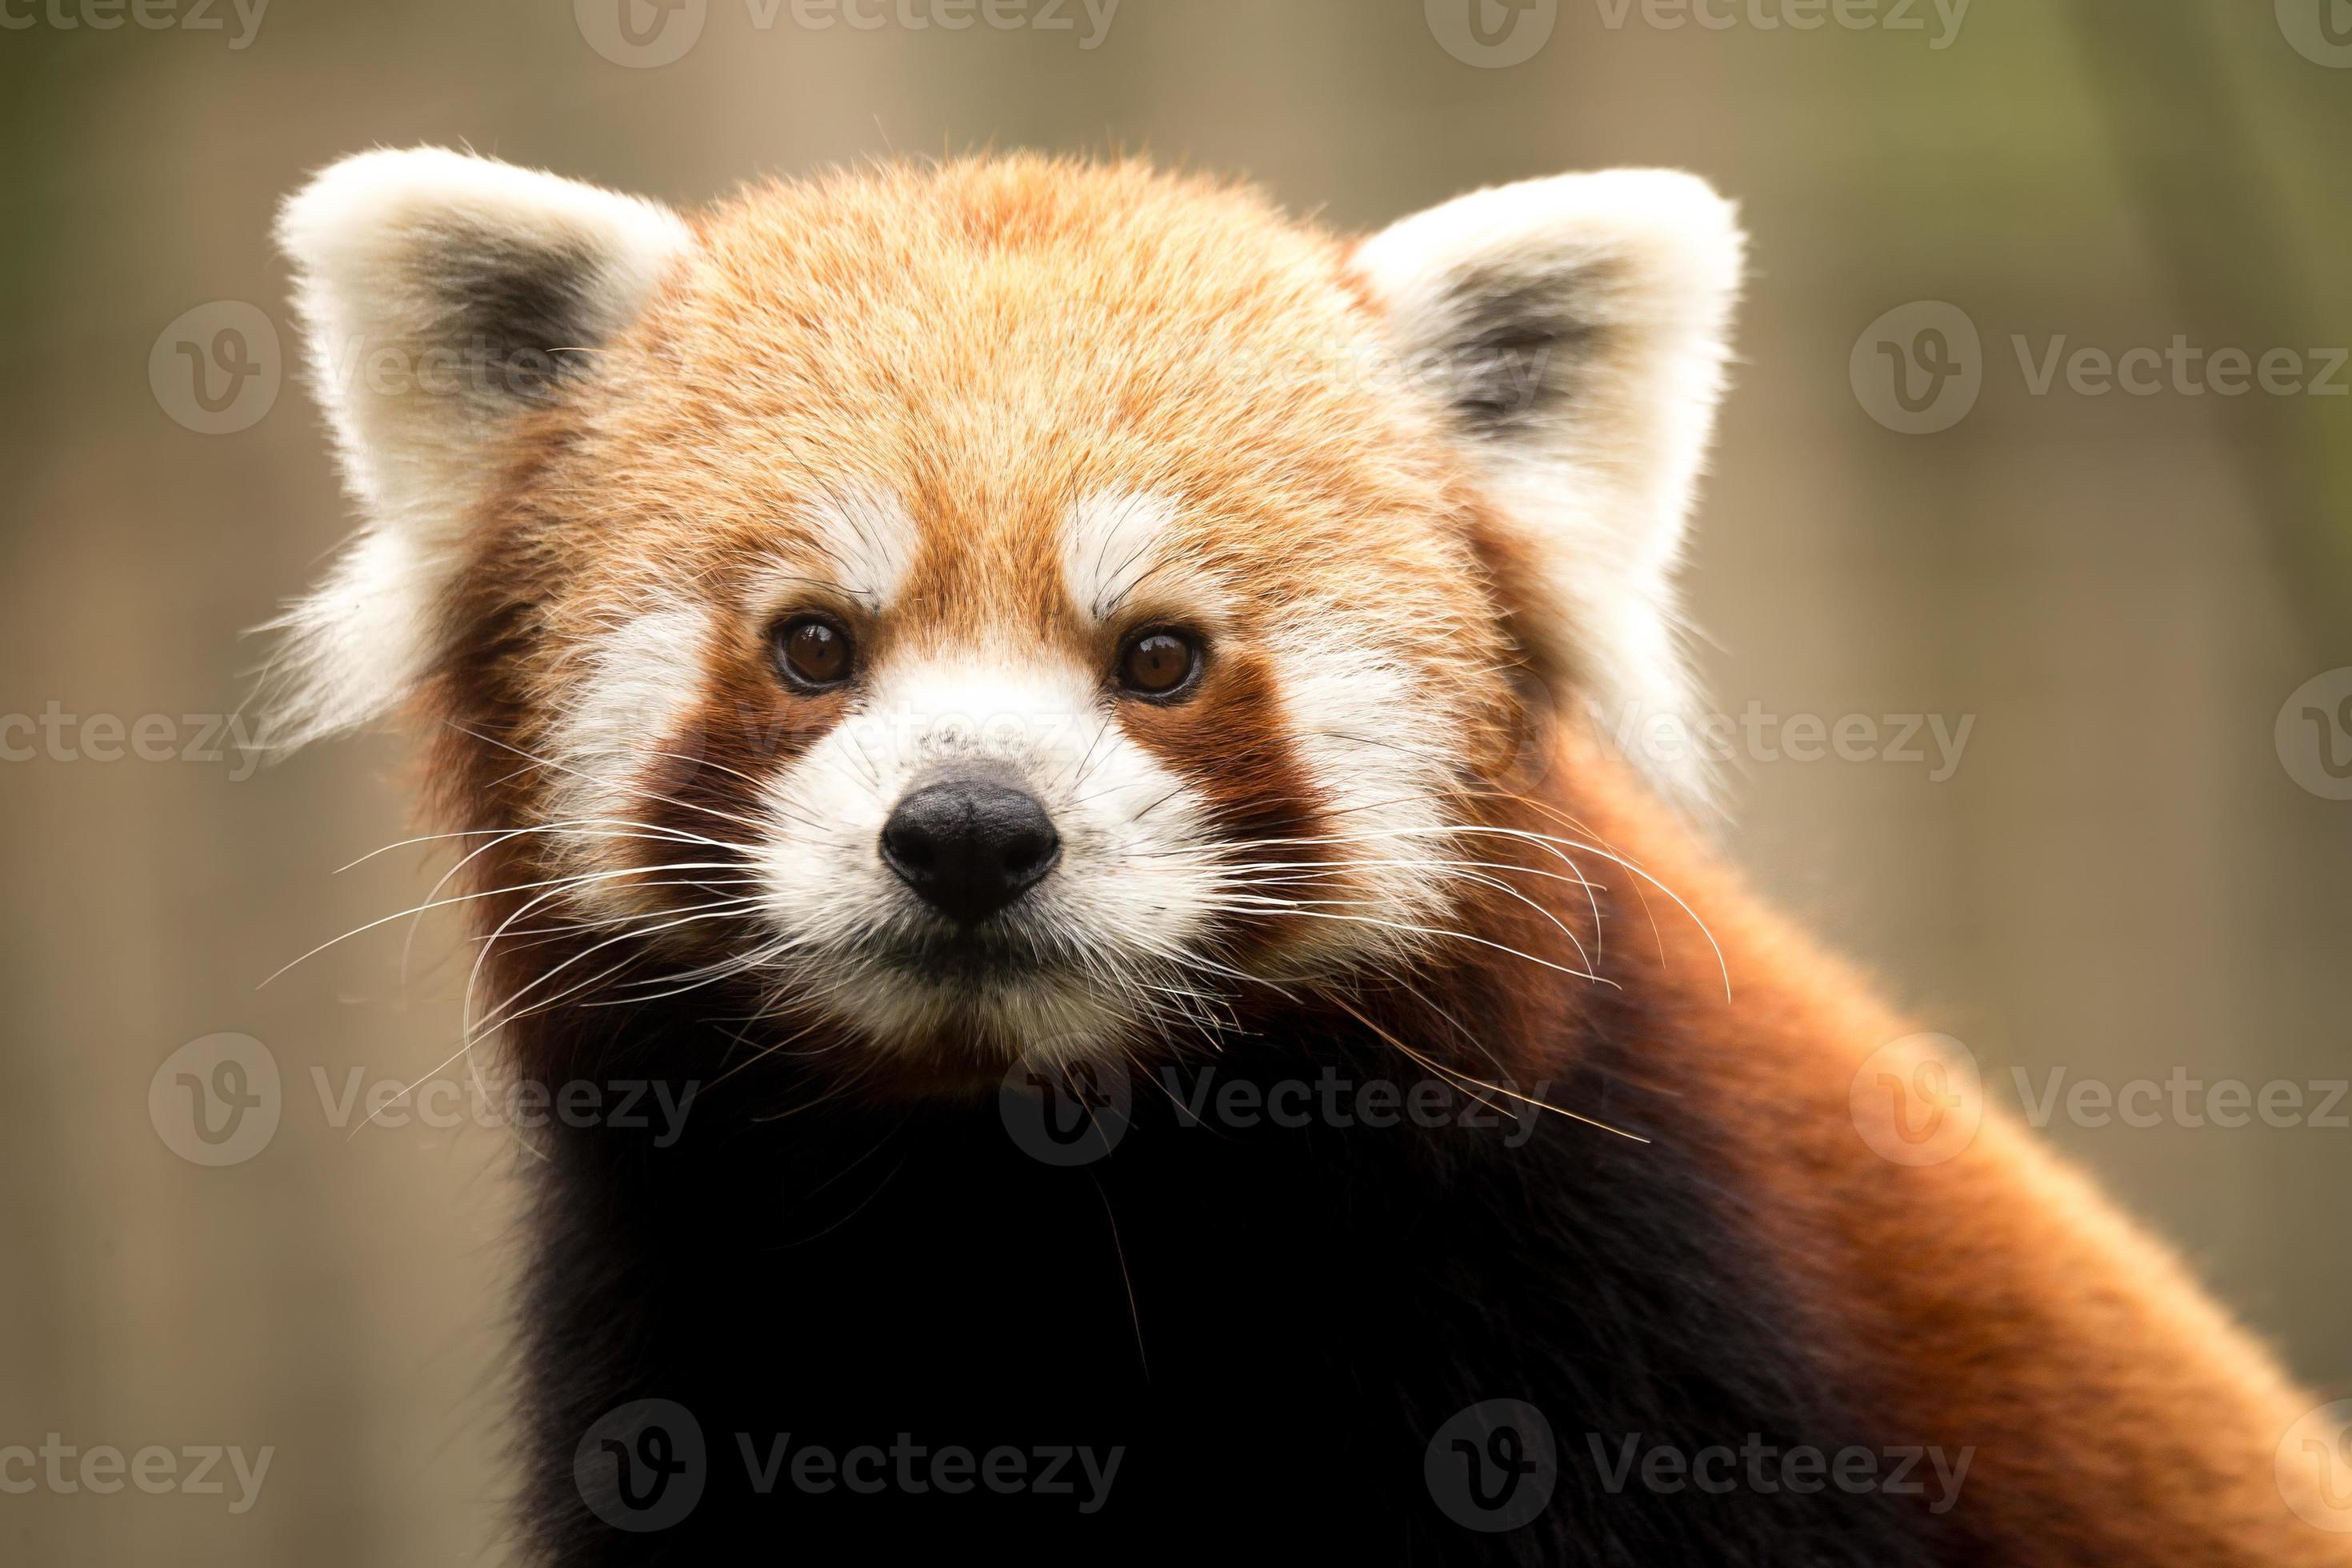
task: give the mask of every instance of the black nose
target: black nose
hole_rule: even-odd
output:
[[[1042,804],[1025,791],[989,781],[964,779],[936,783],[908,794],[896,805],[880,836],[881,857],[906,884],[941,912],[961,922],[974,923],[1011,903],[1045,876],[1060,857],[1059,837]]]

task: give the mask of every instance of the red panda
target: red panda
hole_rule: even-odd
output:
[[[276,702],[299,739],[404,710],[422,728],[430,815],[457,843],[480,950],[478,1028],[532,1082],[674,1079],[692,1106],[671,1136],[558,1119],[537,1165],[522,1365],[520,1535],[535,1562],[694,1564],[922,1541],[1150,1560],[1193,1540],[1253,1555],[1296,1544],[1360,1561],[1810,1564],[2352,1564],[2352,1520],[2290,1460],[2289,1432],[2312,1405],[2158,1247],[2000,1115],[1934,1160],[1882,1158],[1856,1110],[1856,1077],[1907,1025],[1753,899],[1687,825],[1700,780],[1642,771],[1612,752],[1591,714],[1687,712],[1674,574],[1721,384],[1744,245],[1730,206],[1693,176],[1629,170],[1486,189],[1357,240],[1288,219],[1251,190],[1129,163],[996,157],[761,185],[698,215],[486,160],[425,149],[362,154],[320,174],[282,212],[313,371],[364,531],[286,623]]]

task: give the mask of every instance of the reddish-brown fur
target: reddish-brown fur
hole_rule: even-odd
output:
[[[1425,410],[1353,365],[1378,357],[1381,326],[1337,240],[1288,223],[1251,195],[1127,165],[1099,169],[1015,158],[761,188],[698,222],[700,250],[612,358],[624,369],[528,421],[448,609],[447,652],[420,704],[438,733],[432,773],[446,826],[527,826],[541,816],[548,723],[603,627],[649,593],[685,584],[728,616],[725,649],[679,744],[695,757],[644,779],[646,819],[691,830],[786,764],[841,717],[847,697],[793,697],[772,678],[762,610],[744,596],[752,563],[795,557],[794,509],[832,484],[877,477],[903,496],[925,539],[900,608],[879,623],[842,603],[870,658],[981,643],[1107,666],[1121,627],[1095,628],[1062,589],[1056,536],[1074,496],[1123,486],[1183,494],[1182,552],[1235,588],[1234,623],[1195,703],[1126,714],[1129,731],[1225,809],[1235,838],[1311,837],[1329,825],[1286,736],[1281,679],[1258,642],[1265,623],[1302,605],[1347,604],[1386,637],[1476,776],[1494,776],[1530,720],[1511,677],[1528,660],[1515,629],[1544,609],[1513,600],[1520,545]],[[1833,1332],[1834,1352],[1906,1441],[1978,1450],[1961,1517],[2011,1564],[2346,1564],[2352,1544],[2293,1516],[2273,1475],[2276,1445],[2309,1404],[2157,1247],[1998,1114],[1948,1163],[1905,1168],[1874,1154],[1848,1116],[1848,1088],[1865,1056],[1908,1030],[1853,974],[1781,925],[1571,721],[1541,784],[1490,795],[1465,785],[1454,816],[1608,848],[1680,896],[1589,858],[1622,917],[1600,929],[1573,885],[1528,884],[1545,914],[1477,887],[1460,895],[1457,920],[1505,947],[1576,962],[1554,921],[1608,946],[1610,973],[1638,994],[1657,1037],[1626,1042],[1634,1058],[1721,1131],[1787,1289]],[[1442,1051],[1444,1013],[1503,1007],[1518,1026],[1484,1044],[1518,1083],[1561,1077],[1587,996],[1559,972],[1440,950],[1416,976],[1425,993],[1330,987],[1322,1004]],[[1323,935],[1269,915],[1232,921],[1233,952],[1268,970]],[[554,873],[541,839],[520,838],[478,861],[483,887],[518,887]],[[971,1074],[904,1065],[880,1093],[928,1091]],[[1508,840],[1491,858],[1544,867],[1543,851]],[[708,927],[688,953],[720,952],[741,933]],[[1496,1068],[1456,1046],[1446,1066],[1486,1078]],[[520,906],[513,896],[486,900],[487,931]]]
[[[2352,1537],[2324,1532],[2287,1510],[2273,1465],[2288,1428],[2315,1404],[2201,1294],[2173,1258],[2001,1114],[1989,1111],[1971,1145],[1946,1163],[1905,1167],[1881,1158],[1855,1129],[1848,1089],[1868,1055],[1917,1027],[1873,998],[1863,979],[1789,928],[1603,759],[1589,752],[1568,757],[1566,798],[1597,835],[1686,899],[1722,949],[1731,999],[1706,937],[1679,912],[1658,911],[1659,946],[1632,942],[1642,985],[1675,1037],[1674,1079],[1730,1137],[1744,1178],[1770,1197],[1759,1205],[1793,1285],[1837,1327],[1836,1353],[1857,1370],[1906,1441],[1979,1449],[1960,1512],[2016,1564],[2339,1564],[2352,1561]]]

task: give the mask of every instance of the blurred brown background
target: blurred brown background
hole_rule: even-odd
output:
[[[257,306],[292,351],[282,268],[266,239],[274,199],[326,160],[369,145],[443,142],[692,204],[756,173],[985,146],[1130,151],[1261,179],[1286,204],[1357,229],[1494,180],[1616,163],[1689,166],[1745,203],[1755,274],[1692,583],[1717,705],[1782,716],[1972,719],[1957,768],[1889,759],[1741,762],[1727,839],[1762,883],[1979,1056],[2000,1103],[2017,1104],[2013,1077],[2322,1082],[2352,1074],[2343,1008],[2352,929],[2352,805],[2273,731],[2290,692],[2352,659],[2352,369],[2326,395],[2088,392],[2029,379],[2050,345],[2295,351],[2309,380],[2352,335],[2352,53],[2342,0],[1979,1],[1966,8],[1852,5],[1863,28],[1788,0],[1711,0],[1710,15],[1584,0],[1483,13],[1500,46],[1477,47],[1460,0],[1129,0],[962,10],[925,0],[862,0],[865,29],[825,5],[711,0],[635,19],[701,31],[672,64],[625,64],[614,1],[382,5],[290,0],[161,29],[79,0],[5,0],[0,29],[0,716],[76,715],[58,734],[0,728],[5,940],[0,942],[0,1443],[275,1448],[251,1507],[225,1463],[223,1495],[0,1493],[0,1560],[28,1563],[443,1564],[502,1561],[499,1363],[512,1237],[512,1143],[445,1095],[437,1125],[373,1126],[337,1109],[356,1086],[427,1077],[454,1045],[462,977],[446,923],[426,929],[405,984],[394,926],[257,983],[317,942],[418,900],[446,860],[414,847],[331,874],[403,831],[398,743],[372,735],[260,771],[185,718],[234,710],[258,647],[239,637],[306,581],[350,521],[303,391],[204,415],[173,343],[215,331],[218,301]],[[2316,1385],[2352,1384],[2352,1130],[2073,1124],[2050,1125]],[[181,1045],[224,1031],[263,1041],[281,1071],[280,1125],[252,1159],[209,1168],[175,1153],[149,1115],[150,1079]],[[1917,300],[1953,304],[1980,334],[1979,400],[1939,433],[1898,434],[1849,363],[1875,318]],[[94,715],[170,717],[121,761]]]

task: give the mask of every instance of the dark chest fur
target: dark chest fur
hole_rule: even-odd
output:
[[[674,1142],[611,1127],[560,1129],[545,1180],[529,1333],[530,1521],[551,1559],[566,1564],[817,1560],[908,1542],[1017,1550],[1026,1561],[1153,1559],[1203,1542],[1248,1555],[1297,1545],[1358,1561],[1857,1565],[1972,1561],[1919,1498],[1739,1483],[1724,1491],[1644,1481],[1648,1451],[1882,1443],[1840,1393],[1836,1351],[1792,1303],[1677,1096],[1635,1089],[1612,1068],[1640,1020],[1602,1022],[1575,1080],[1551,1086],[1549,1099],[1650,1135],[1644,1145],[1567,1120],[1399,1114],[1389,1127],[1320,1113],[1192,1118],[1201,1076],[1132,1080],[1132,1116],[1108,1157],[1059,1168],[1024,1151],[994,1101],[918,1110],[814,1104],[817,1089],[751,1103],[739,1077],[703,1092]],[[1394,1051],[1290,1033],[1280,1047],[1236,1043],[1211,1064],[1210,1093],[1295,1112],[1258,1095],[1277,1081],[1399,1081]],[[1458,1523],[1434,1498],[1433,1465],[1493,1503],[1517,1484],[1551,1489],[1531,1522],[1492,1534]],[[709,1083],[724,1066],[681,1070],[699,1047],[642,1023],[599,1052],[616,1078],[649,1064]],[[1552,1469],[1536,1460],[1541,1438],[1461,1412],[1499,1399],[1535,1405],[1551,1427]],[[597,1424],[623,1405],[656,1398],[691,1413],[693,1436]],[[635,1524],[693,1491],[692,1509],[657,1531],[615,1530],[583,1503],[583,1479]]]

